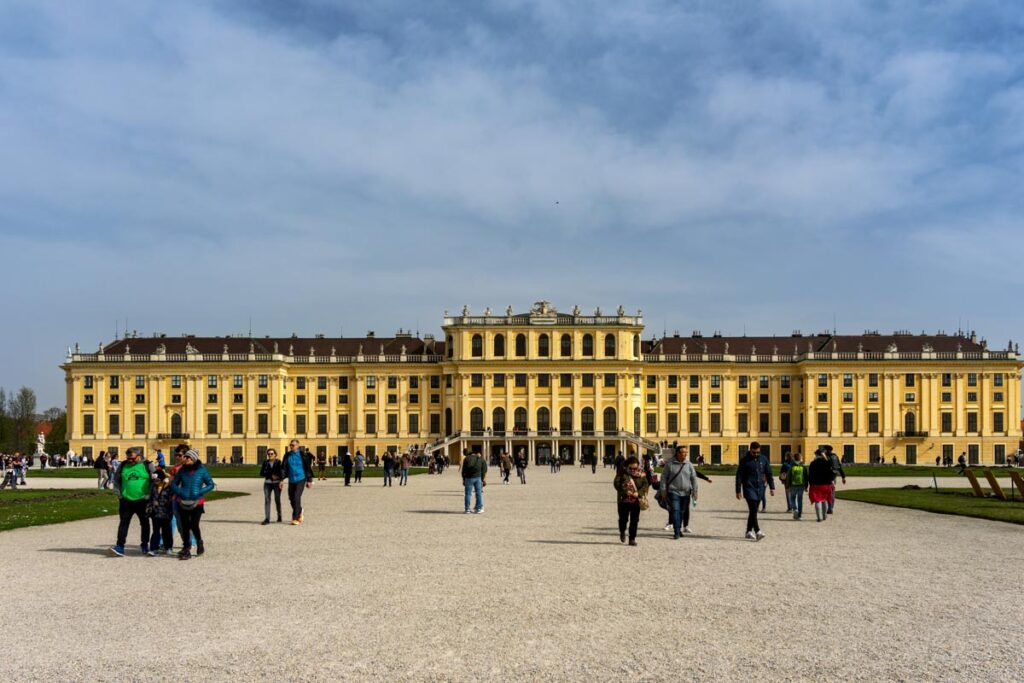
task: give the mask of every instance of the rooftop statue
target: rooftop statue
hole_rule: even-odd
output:
[[[626,312],[624,306],[620,305],[619,304],[617,311],[617,315],[620,316],[625,316]]]

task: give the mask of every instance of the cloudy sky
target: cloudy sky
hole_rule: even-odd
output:
[[[974,328],[997,348],[1024,335],[1017,312],[1024,251],[1024,5],[1014,0],[902,2],[897,0],[647,1],[346,2],[325,0],[191,3],[150,0],[6,0],[0,6],[0,248],[6,308],[0,343],[0,387],[34,386],[44,407],[64,402],[60,362],[69,343],[92,350],[127,322],[140,333],[239,333],[286,334],[393,333],[399,326],[437,333],[444,309],[525,308],[542,297],[562,308],[643,308],[649,331],[783,333],[839,328],[841,332]]]

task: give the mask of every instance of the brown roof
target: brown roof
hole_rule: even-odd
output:
[[[857,352],[859,348],[866,352],[884,352],[893,343],[898,351],[919,352],[928,344],[935,351],[957,351],[958,344],[963,352],[981,351],[983,346],[965,337],[938,335],[842,335],[820,334],[803,336],[737,337],[714,336],[708,337],[692,337],[672,336],[645,344],[644,353],[673,355],[683,353],[682,346],[686,345],[686,353],[703,353],[705,344],[709,354],[726,354],[726,344],[730,354],[747,355],[755,352],[759,355],[772,354],[776,347],[781,354],[804,353],[810,350],[821,351]]]
[[[279,353],[288,354],[291,347],[296,355],[308,355],[312,347],[316,355],[329,355],[333,347],[337,355],[346,356],[357,355],[361,346],[363,354],[400,354],[404,345],[407,355],[443,355],[445,343],[410,337],[311,338],[305,337],[268,337],[258,338],[238,337],[139,337],[118,340],[106,345],[103,351],[108,354],[124,354],[128,348],[132,354],[154,354],[162,344],[168,354],[184,354],[189,344],[200,353],[209,354],[223,353],[226,345],[228,353],[237,354],[249,353],[251,343],[255,353],[274,353],[275,342]]]

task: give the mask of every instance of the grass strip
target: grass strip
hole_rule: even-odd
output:
[[[941,489],[937,492],[932,489],[872,488],[837,491],[835,496],[840,499],[881,505],[919,510],[941,514],[965,516],[1024,525],[1024,504],[1018,491],[1015,501],[1003,501],[993,498],[976,498],[970,489]]]

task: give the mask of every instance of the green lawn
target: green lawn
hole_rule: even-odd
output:
[[[30,469],[28,481],[34,479],[51,477],[70,478],[96,479],[96,471],[92,468],[74,468],[48,469],[46,470]],[[216,480],[222,478],[253,478],[259,476],[260,467],[255,465],[217,465],[208,467],[212,477]],[[383,477],[383,469],[379,467],[369,467],[363,471],[363,478]],[[338,467],[328,467],[325,474],[330,478],[338,478],[343,477],[342,469]],[[422,467],[412,467],[409,476],[426,473],[427,469]],[[314,465],[314,476],[318,473]]]
[[[941,514],[958,515],[1024,525],[1024,505],[1018,491],[1015,501],[1002,501],[992,498],[975,498],[970,489],[941,489],[937,492],[932,489],[871,488],[867,489],[836,491],[836,497],[840,499],[927,511]]]
[[[117,514],[118,500],[112,491],[92,489],[20,489],[16,491],[6,490],[0,492],[0,531],[32,526],[58,523]],[[205,497],[208,502],[249,494],[226,491],[214,491]]]
[[[933,475],[940,478],[957,477],[958,468],[948,468],[929,466],[883,465],[852,464],[843,466],[847,477],[926,477],[931,478]],[[733,465],[705,465],[699,467],[700,471],[709,475],[717,474],[721,476],[734,476],[737,468]],[[1006,477],[1009,470],[1003,467],[991,467],[996,477]],[[984,479],[983,467],[973,467],[972,469],[980,480]],[[773,465],[773,471],[776,477],[779,473],[780,465]]]

